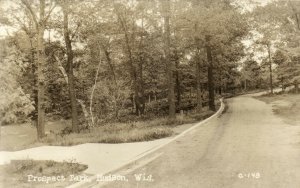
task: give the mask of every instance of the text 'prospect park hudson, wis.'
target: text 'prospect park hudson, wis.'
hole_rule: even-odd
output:
[[[0,188],[290,188],[300,188],[300,0],[0,0]]]

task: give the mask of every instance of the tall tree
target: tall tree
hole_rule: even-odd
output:
[[[71,103],[71,107],[72,125],[72,130],[73,132],[77,132],[79,131],[79,127],[77,117],[78,119],[77,107],[76,92],[75,88],[74,83],[73,63],[74,55],[72,47],[72,43],[70,34],[69,29],[69,24],[70,4],[70,0],[64,0],[61,3],[63,15],[63,32],[65,44],[66,45],[67,63],[66,69],[68,80],[68,87],[69,95]]]
[[[206,45],[206,50],[208,65],[208,85],[209,99],[208,103],[209,105],[209,109],[214,111],[216,110],[215,103],[215,89],[214,84],[213,67],[213,58],[211,46],[211,37],[210,35],[206,35],[205,37]]]
[[[171,14],[170,7],[170,0],[164,0],[162,3],[163,7],[164,19],[164,48],[166,67],[168,90],[168,95],[169,113],[169,117],[171,118],[175,118],[175,102],[174,83],[174,76],[173,78],[174,70],[174,65],[172,61],[171,60],[171,53],[170,30],[170,12]]]
[[[46,6],[45,0],[39,0],[38,9],[37,13],[33,8],[32,5],[28,0],[21,0],[24,5],[30,14],[35,26],[35,28],[37,35],[37,43],[36,47],[37,55],[37,83],[38,93],[37,100],[38,98],[37,110],[38,114],[36,115],[38,116],[37,127],[38,139],[44,138],[45,134],[45,75],[44,70],[46,62],[45,51],[44,40],[44,36],[46,25],[51,13],[54,8],[54,6],[52,6],[48,12],[48,13],[45,12]]]
[[[136,41],[137,39],[137,31],[138,27],[136,24],[137,21],[133,11],[125,5],[119,4],[115,4],[115,10],[118,20],[120,27],[124,35],[124,50],[126,54],[128,59],[127,63],[131,78],[133,91],[134,91],[133,98],[134,105],[136,110],[136,115],[144,114],[145,104],[144,94],[143,89],[143,81],[142,62],[137,60],[138,54],[135,54],[135,51],[139,51],[141,49],[137,49]]]

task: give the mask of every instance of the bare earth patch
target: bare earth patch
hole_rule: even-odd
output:
[[[273,111],[274,113],[280,117],[287,123],[293,125],[300,125],[300,95],[298,94],[279,94],[281,95],[266,96],[262,96],[256,97],[256,98],[265,102],[272,105]]]

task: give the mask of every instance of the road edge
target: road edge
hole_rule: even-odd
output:
[[[110,171],[105,173],[106,174],[100,174],[99,175],[111,174],[111,173],[123,168],[124,167],[136,162],[137,161],[144,157],[153,153],[158,150],[174,141],[202,125],[206,123],[212,119],[222,114],[222,113],[225,108],[224,100],[222,97],[220,100],[221,105],[217,112],[214,113],[214,114],[184,131],[166,142],[151,149],[145,152],[138,155],[131,160]],[[75,183],[66,187],[67,188],[80,188],[85,187],[83,188],[90,187],[97,184],[96,180],[98,175],[98,174],[97,174],[89,178],[90,181],[84,181]]]

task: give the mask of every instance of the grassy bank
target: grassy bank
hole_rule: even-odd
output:
[[[0,183],[1,187],[12,187],[16,188],[21,187],[19,188],[27,187],[36,188],[40,187],[49,188],[55,187],[57,186],[64,187],[72,183],[73,183],[70,175],[78,175],[88,167],[85,165],[79,164],[73,161],[67,162],[42,161],[26,160],[12,160],[10,164],[0,165]],[[50,178],[52,179],[39,179],[39,181],[35,181],[33,176],[37,177],[41,177],[46,176]],[[64,176],[65,180],[61,177]],[[27,177],[31,174],[32,176]]]
[[[63,133],[65,128],[70,126],[70,122],[66,121],[46,122],[46,128],[47,136],[42,141],[38,142],[36,139],[36,131],[34,127],[28,125],[16,126],[8,126],[2,127],[1,150],[9,150],[7,151],[18,150],[33,147],[44,145],[49,145],[68,146],[86,143],[123,143],[132,142],[149,141],[172,136],[178,134],[195,123],[200,121],[208,117],[214,113],[206,108],[204,108],[202,112],[198,113],[195,111],[191,111],[186,114],[177,115],[176,119],[171,120],[166,117],[162,117],[150,120],[144,120],[122,123],[109,123],[91,128],[90,130],[84,130],[79,133]]]
[[[179,115],[173,120],[166,118],[160,118],[153,120],[140,121],[128,123],[120,123],[108,124],[92,128],[89,130],[82,131],[81,133],[59,134],[55,133],[53,134],[49,134],[42,142],[52,145],[62,145],[67,146],[80,144],[85,143],[123,143],[132,142],[149,141],[153,140],[167,137],[171,136],[176,132],[176,128],[180,125],[194,123],[211,115],[214,112],[206,111],[199,114],[193,113],[186,115]]]
[[[272,105],[274,113],[280,117],[287,123],[294,125],[300,125],[300,94],[293,94],[289,93],[291,94],[278,94],[270,95],[270,94],[257,97],[256,98],[265,102]]]

